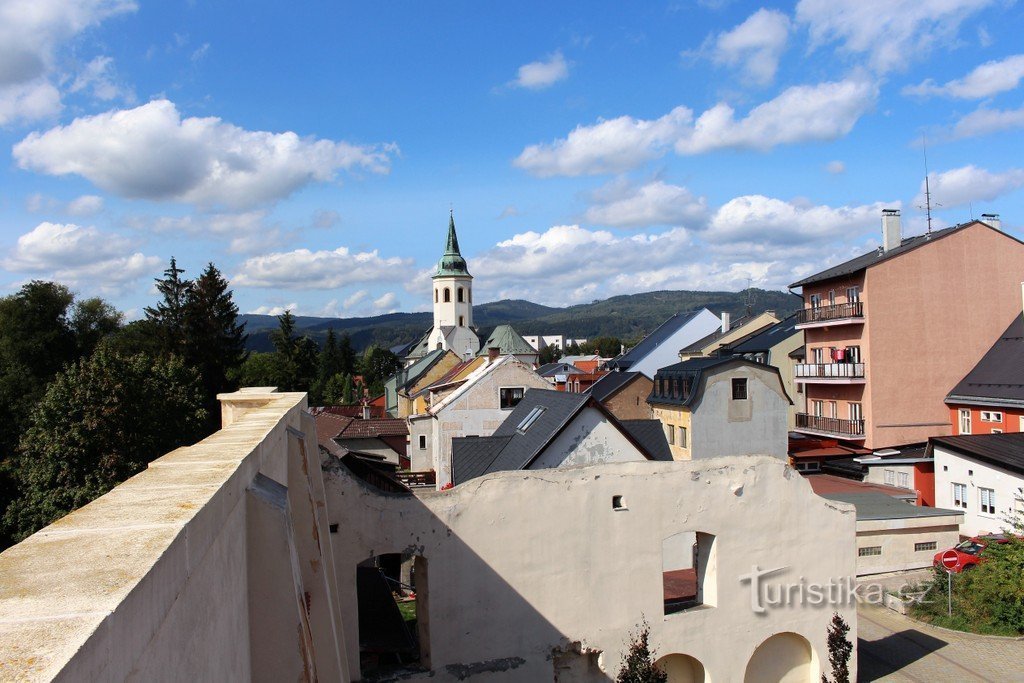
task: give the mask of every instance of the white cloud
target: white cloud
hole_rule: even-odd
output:
[[[662,225],[683,225],[703,222],[707,214],[707,204],[704,197],[696,197],[686,188],[656,180],[638,187],[632,186],[628,182],[618,181],[611,183],[595,193],[595,204],[584,213],[584,220],[590,223],[616,227],[635,228]]]
[[[44,222],[19,237],[13,250],[3,262],[3,267],[11,271],[43,275],[71,285],[92,285],[104,290],[119,290],[145,276],[158,271],[161,262],[159,258],[132,251],[134,247],[131,241],[119,235],[102,232],[93,227],[83,227],[73,224],[57,224]]]
[[[62,109],[60,94],[56,87],[44,79],[36,79],[28,82],[4,86],[0,84],[0,125],[5,125],[17,121],[28,121],[46,118],[57,114]]]
[[[302,249],[251,257],[242,263],[232,281],[235,286],[264,287],[305,290],[334,289],[355,284],[375,282],[389,282],[400,283],[410,276],[413,264],[411,259],[394,257],[382,259],[376,251],[354,253],[344,246],[331,251]]]
[[[94,195],[82,195],[68,203],[67,209],[67,213],[74,216],[92,216],[102,211],[104,206],[104,201],[102,197]]]
[[[373,301],[373,304],[378,313],[388,313],[397,311],[400,304],[396,295],[392,292],[388,292]]]
[[[91,216],[101,212],[104,207],[104,198],[94,195],[82,195],[68,202],[64,202],[41,193],[33,193],[26,198],[25,205],[27,211],[31,213],[39,213],[43,212],[56,213],[79,217],[86,216]]]
[[[280,246],[295,233],[282,230],[279,224],[268,221],[268,213],[265,209],[236,213],[202,213],[173,217],[132,216],[126,221],[129,226],[138,231],[175,236],[186,236],[197,239],[227,240],[229,253],[244,254],[256,253]]]
[[[719,208],[711,218],[703,239],[713,243],[754,243],[780,246],[862,235],[874,230],[884,208],[899,208],[900,202],[878,202],[868,205],[833,207],[797,202],[789,202],[760,195],[748,195],[734,198]]]
[[[343,308],[346,310],[351,309],[366,299],[369,295],[368,290],[363,289],[355,292],[343,300]]]
[[[878,92],[877,86],[866,81],[852,79],[809,86],[792,86],[775,98],[752,109],[746,117],[737,120],[733,108],[724,103],[717,104],[694,121],[692,109],[681,106],[655,120],[643,120],[625,116],[588,126],[579,126],[565,138],[552,143],[528,146],[514,162],[516,166],[540,177],[611,173],[626,171],[663,155],[672,146],[679,155],[693,155],[725,148],[767,150],[782,144],[833,140],[849,133],[858,120],[874,106]]]
[[[1024,107],[1016,109],[992,109],[980,106],[978,109],[964,116],[955,123],[948,136],[955,139],[975,137],[998,132],[1020,128],[1024,128]]]
[[[81,69],[67,90],[73,93],[89,90],[95,98],[104,101],[108,101],[118,98],[122,98],[130,102],[134,102],[135,96],[131,89],[116,82],[113,66],[113,59],[107,56],[100,56],[95,58]]]
[[[934,45],[954,38],[963,20],[991,3],[995,0],[800,0],[796,7],[796,21],[805,24],[809,30],[812,48],[837,42],[843,52],[866,56],[870,65],[879,72],[903,68],[909,63],[925,56]]]
[[[282,306],[275,306],[263,305],[249,311],[247,312],[250,314],[262,315],[279,316],[288,311],[292,311],[293,315],[297,309],[298,304],[295,302]]]
[[[904,95],[927,96],[945,96],[963,99],[981,99],[1003,92],[1016,89],[1024,76],[1024,55],[1014,55],[1003,59],[990,61],[977,67],[963,78],[951,80],[940,86],[935,84],[934,80],[928,79],[915,86],[907,86],[901,91]]]
[[[547,88],[567,78],[569,74],[569,66],[560,51],[556,51],[545,60],[532,62],[518,67],[517,76],[510,84],[510,86],[536,90]]]
[[[845,163],[839,160],[834,160],[829,162],[826,166],[826,171],[831,174],[836,175],[844,173],[846,169]]]
[[[1011,169],[1001,173],[995,173],[970,165],[930,175],[930,189],[933,201],[947,207],[963,205],[973,201],[989,201],[1018,188],[1024,186],[1024,169]],[[918,196],[914,200],[916,204],[925,204],[923,180]]]
[[[75,119],[72,123],[41,133],[33,133],[14,146],[13,153],[21,168],[56,175],[81,175],[103,189],[124,197],[190,202],[202,206],[252,207],[281,200],[308,183],[331,181],[339,170],[387,173],[395,145],[357,146],[349,143],[303,138],[292,132],[276,133],[246,130],[216,118],[182,118],[172,101],[156,100],[133,109],[113,111]]]
[[[716,63],[732,66],[741,65],[746,79],[754,83],[765,85],[771,83],[775,77],[780,57],[787,44],[790,27],[790,19],[780,11],[761,8],[742,23],[731,30],[721,34],[714,40],[713,59]]]
[[[512,217],[516,217],[520,215],[519,209],[514,205],[506,205],[503,209],[498,216],[499,220]]]

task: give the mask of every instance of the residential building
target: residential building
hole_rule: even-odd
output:
[[[745,316],[733,322],[728,312],[722,312],[720,328],[699,339],[679,350],[678,354],[680,362],[691,358],[708,357],[716,354],[720,347],[763,330],[779,322],[773,311],[766,311],[760,314]]]
[[[460,357],[448,350],[438,349],[429,352],[402,368],[385,382],[385,407],[387,414],[393,417],[405,417],[410,414],[412,405],[412,396],[421,388],[447,372],[460,362]]]
[[[515,470],[531,470],[619,462],[672,459],[659,423],[655,420],[638,420],[621,423],[592,396],[532,388],[492,436],[454,438],[452,444],[453,484],[457,485],[492,472]]]
[[[601,369],[606,359],[602,359],[599,354],[590,354],[586,355],[573,355],[563,356],[559,362],[568,363],[585,372],[596,372]]]
[[[591,386],[588,393],[598,400],[619,420],[649,419],[653,418],[653,411],[647,400],[651,393],[653,386],[652,380],[638,372],[620,371],[622,372],[610,372],[602,377]]]
[[[347,452],[353,452],[378,458],[387,463],[403,469],[409,469],[408,446],[409,427],[404,419],[390,418],[381,418],[357,419],[325,413],[321,413],[315,416],[320,446],[326,451],[339,457]]]
[[[560,361],[553,363],[549,363],[538,367],[536,371],[538,375],[546,379],[556,390],[565,391],[568,378],[571,375],[581,374],[584,372],[571,364]]]
[[[416,471],[434,470],[436,487],[443,487],[451,482],[451,446],[453,438],[463,436],[489,436],[496,430],[522,399],[528,389],[545,389],[551,386],[527,365],[512,356],[494,357],[471,372],[461,381],[431,391],[426,412],[409,416],[411,470]]]
[[[652,380],[659,369],[678,361],[678,351],[718,329],[721,325],[719,318],[705,308],[694,311],[675,314],[650,333],[638,344],[618,357],[606,363],[605,367],[610,370],[640,372]]]
[[[932,508],[937,505],[935,497],[935,462],[927,453],[926,444],[916,444],[905,447],[879,450],[867,455],[859,455],[852,460],[862,466],[864,473],[863,482],[892,486],[913,490],[916,495],[915,504]]]
[[[950,412],[943,400],[1020,309],[1019,285],[1024,268],[1024,244],[989,224],[978,220],[910,238],[902,238],[899,211],[883,211],[883,246],[875,250],[791,284],[802,289],[804,308],[798,312],[796,328],[805,332],[806,363],[796,366],[796,381],[804,385],[805,409],[797,415],[797,431],[847,440],[871,450],[926,441],[931,436],[951,435]]]
[[[949,409],[954,435],[1014,432],[1024,432],[1024,315],[1017,315],[984,356],[950,392],[944,400]]]
[[[526,335],[524,338],[535,351],[539,352],[545,348],[550,347],[554,347],[560,351],[564,351],[574,344],[580,346],[586,343],[588,339],[582,338],[569,338],[564,335]]]
[[[852,459],[858,456],[870,455],[872,451],[854,446],[851,442],[842,442],[838,440],[790,431],[788,435],[789,458],[792,466],[802,473],[811,473],[840,470],[846,475],[859,479],[863,478],[863,467]]]
[[[648,399],[655,418],[662,421],[674,460],[686,460],[720,457],[726,455],[769,455],[786,460],[788,452],[786,417],[791,400],[786,392],[778,369],[736,357],[714,357],[693,359],[661,368],[654,377],[652,391]]]
[[[581,393],[586,391],[598,381],[609,373],[609,371],[601,370],[602,371],[585,372],[569,375],[566,382],[565,390],[574,393]]]
[[[477,355],[486,356],[494,349],[498,350],[500,356],[512,355],[525,364],[534,368],[538,367],[539,352],[530,345],[511,325],[503,324],[496,327],[485,341]]]
[[[787,421],[788,429],[793,430],[796,425],[796,412],[803,409],[803,385],[794,382],[796,360],[790,354],[799,349],[802,354],[804,346],[804,334],[802,330],[796,330],[796,313],[784,320],[753,334],[721,345],[718,351],[719,355],[735,355],[778,368],[788,395],[793,399],[794,403],[789,409]]]
[[[477,369],[484,366],[496,357],[484,357],[478,356],[469,360],[463,361],[454,366],[446,373],[420,389],[413,397],[413,405],[411,415],[416,415],[426,413],[430,405],[431,400],[438,400],[438,397],[446,395],[462,384]]]
[[[433,326],[408,353],[404,359],[407,365],[435,350],[451,350],[462,359],[467,359],[477,354],[480,349],[480,342],[473,323],[472,294],[472,279],[467,264],[460,252],[453,215],[450,219],[445,250],[432,277],[433,287]]]
[[[960,533],[969,536],[999,532],[1009,527],[1008,517],[1024,515],[1024,433],[1014,433],[933,437],[928,445],[935,464],[935,485],[936,505],[961,511],[965,517]]]
[[[959,510],[917,506],[913,504],[916,494],[906,489],[857,481],[825,474],[815,474],[806,477],[815,493],[830,500],[851,504],[856,508],[857,530],[857,576],[912,570],[931,567],[935,552],[958,544],[964,515]]]

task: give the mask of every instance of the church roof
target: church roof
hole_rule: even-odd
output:
[[[535,355],[539,353],[510,325],[504,324],[496,327],[481,348],[478,355],[487,356],[489,348],[496,347],[500,349],[500,355]]]
[[[449,224],[446,248],[444,253],[438,263],[437,271],[433,277],[470,276],[466,262],[460,253],[453,215],[451,215]]]

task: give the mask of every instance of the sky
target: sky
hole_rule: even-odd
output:
[[[767,5],[734,1],[481,3],[221,2],[192,0],[0,0],[0,296],[36,278],[63,282],[81,296],[101,296],[134,318],[157,299],[153,283],[174,257],[190,278],[212,261],[228,278],[241,312],[348,317],[430,309],[430,276],[443,249],[451,210],[479,303],[513,297],[559,306],[656,289],[782,289],[799,278],[878,246],[882,208],[901,208],[905,236],[925,232],[925,148],[936,229],[997,212],[1007,233],[1024,239],[1024,23],[1019,6],[1010,0],[813,0]]]

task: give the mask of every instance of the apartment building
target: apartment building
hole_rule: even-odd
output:
[[[801,289],[805,307],[797,313],[796,329],[804,331],[806,362],[795,367],[795,381],[804,386],[805,410],[796,414],[796,432],[839,438],[870,450],[925,441],[930,437],[952,434],[949,406],[943,402],[950,388],[960,381],[1021,309],[1019,282],[1024,278],[1024,243],[1000,230],[998,217],[987,214],[975,221],[904,239],[898,210],[884,210],[882,218],[882,247],[794,283],[789,287]]]

